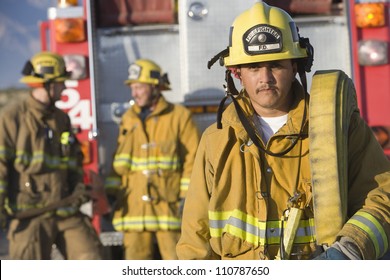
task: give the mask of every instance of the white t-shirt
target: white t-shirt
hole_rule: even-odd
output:
[[[285,115],[277,117],[264,117],[258,116],[259,122],[260,120],[260,127],[257,129],[262,132],[261,135],[264,142],[265,143],[267,143],[271,136],[273,135],[287,122],[288,114],[285,114]]]

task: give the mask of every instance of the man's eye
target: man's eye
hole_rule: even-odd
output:
[[[270,65],[270,69],[271,68],[277,69],[282,68],[282,65],[281,65],[277,63],[274,63]]]

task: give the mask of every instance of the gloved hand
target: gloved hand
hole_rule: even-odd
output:
[[[7,225],[7,221],[8,217],[6,212],[4,208],[2,207],[0,210],[0,230],[4,230],[5,229]]]
[[[68,217],[73,215],[78,212],[81,205],[87,202],[91,199],[90,191],[88,191],[88,187],[82,183],[78,183],[75,187],[71,195],[73,197],[67,206],[63,207],[57,208],[56,213],[57,216],[64,217]]]
[[[339,259],[341,258],[337,258],[337,254],[339,257],[343,257],[342,259],[355,260],[360,260],[364,259],[358,247],[353,239],[349,237],[343,236],[339,239],[339,240],[332,244],[333,245],[329,248],[333,249],[327,254],[322,253],[323,256],[321,257],[321,255],[316,258],[320,259],[324,259],[322,258],[328,255],[329,255],[327,259]]]
[[[90,187],[82,183],[78,183],[75,187],[73,193],[72,191],[72,196],[75,196],[75,200],[74,201],[71,205],[73,207],[78,208],[83,204],[87,202],[91,199],[90,188]]]
[[[314,260],[349,260],[349,258],[344,254],[338,250],[332,247],[331,247],[313,259]]]
[[[115,204],[117,200],[117,196],[115,195],[109,194],[105,195],[107,196],[107,199],[109,204],[113,209],[113,207]]]
[[[5,194],[0,194],[0,230],[2,230],[6,228],[7,224],[8,216],[6,211],[4,207],[5,203]]]

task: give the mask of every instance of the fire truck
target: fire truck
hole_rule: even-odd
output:
[[[40,23],[42,50],[51,50],[63,55],[72,76],[66,83],[67,88],[57,106],[68,113],[75,128],[85,156],[84,161],[85,181],[96,187],[96,193],[103,193],[104,178],[110,172],[112,156],[115,150],[119,123],[122,115],[132,104],[130,90],[122,83],[127,77],[129,64],[139,58],[148,58],[157,62],[169,76],[172,90],[163,94],[169,101],[183,104],[193,112],[193,116],[201,131],[216,120],[216,112],[220,101],[224,95],[224,68],[220,67],[207,68],[207,62],[218,52],[227,47],[230,26],[237,15],[251,7],[256,0],[58,0],[57,6],[48,9],[48,19]],[[390,67],[388,59],[388,45],[390,32],[388,0],[377,1],[353,0],[263,0],[269,4],[280,7],[290,13],[298,25],[301,36],[309,38],[315,50],[312,72],[308,74],[308,89],[311,84],[311,76],[318,70],[341,69],[354,80],[360,109],[368,124],[382,132],[384,152],[390,154],[388,139],[390,120],[387,108],[390,104]],[[121,235],[113,231],[108,218],[109,206],[103,195],[98,196],[86,209],[90,214],[104,246],[121,246]]]

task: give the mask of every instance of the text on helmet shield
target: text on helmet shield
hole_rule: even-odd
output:
[[[253,27],[244,33],[243,40],[244,48],[246,52],[251,55],[266,53],[280,52],[282,49],[282,34],[279,29],[269,25],[261,24],[262,25],[257,25]]]

